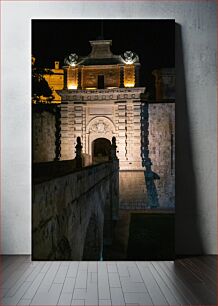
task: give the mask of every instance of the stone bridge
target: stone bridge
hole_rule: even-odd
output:
[[[65,166],[64,162],[59,162],[53,169],[52,178],[48,175],[53,163],[47,163],[39,165],[34,165],[34,170],[37,174],[37,166],[40,170],[38,173],[44,173],[42,177],[34,176],[32,195],[32,260],[100,260],[101,258],[104,244],[110,244],[112,240],[112,232],[113,220],[118,219],[119,201],[119,160],[115,160],[87,167],[77,170],[72,170],[69,174],[69,160]],[[55,167],[61,167],[62,171],[61,175],[55,177]],[[48,171],[41,171],[43,167],[48,167]],[[46,178],[45,172],[48,174]]]

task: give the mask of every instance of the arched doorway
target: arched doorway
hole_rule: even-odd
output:
[[[111,143],[108,139],[104,138],[98,138],[94,140],[92,144],[92,160],[94,164],[95,164],[107,161],[109,160],[110,153],[111,147]]]

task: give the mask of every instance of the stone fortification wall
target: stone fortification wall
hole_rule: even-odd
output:
[[[57,124],[58,116],[57,114],[58,110],[57,106],[53,105],[33,105],[32,108],[32,148],[33,162],[38,162],[53,161],[56,156],[56,143],[58,128]]]
[[[120,208],[123,209],[145,209],[147,206],[147,195],[146,186],[145,182],[144,171],[132,171],[134,170],[126,171],[124,170],[119,173],[120,191]]]
[[[148,108],[148,117],[149,124],[148,129],[149,133],[148,135],[149,143],[148,147],[149,151],[149,157],[152,163],[152,170],[161,178],[154,181],[157,191],[159,207],[164,208],[174,208],[175,204],[175,103],[149,103]],[[148,202],[144,171],[124,171],[126,170],[120,172],[120,207],[126,209],[144,209],[148,207]],[[141,151],[141,145],[137,144],[132,147],[132,150]]]
[[[33,243],[32,248],[33,259],[50,260],[80,260],[84,259],[89,260],[99,260],[102,254],[103,240],[110,241],[112,233],[112,220],[118,218],[119,200],[119,180],[118,176],[119,162],[115,161],[84,168],[67,175],[49,180],[36,183],[33,185],[32,212],[32,239]]]
[[[171,208],[175,206],[175,103],[153,103],[149,105],[149,155],[152,162],[152,170],[157,173],[160,178],[159,180],[155,180],[159,201],[159,206],[167,208]]]

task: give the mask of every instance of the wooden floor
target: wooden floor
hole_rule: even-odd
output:
[[[1,259],[1,291],[2,299],[0,305],[217,305],[216,297],[217,285],[217,275],[216,270],[217,260],[216,256],[194,257],[181,259],[174,262],[169,261],[167,262],[31,262],[30,256],[3,256]]]

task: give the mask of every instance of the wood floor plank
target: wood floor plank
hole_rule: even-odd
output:
[[[108,274],[109,276],[109,284],[111,288],[114,287],[116,288],[121,287],[119,275],[118,273],[110,273]]]
[[[132,266],[128,266],[127,269],[128,269],[131,280],[135,282],[143,282],[143,280],[140,274],[137,266],[135,262],[134,261],[134,265]]]
[[[88,271],[88,262],[86,261],[83,261],[79,262],[79,271]]]
[[[118,271],[117,270],[117,266],[115,262],[107,262],[107,268],[109,273],[117,273]]]
[[[118,272],[121,278],[122,277],[130,277],[129,271],[126,264],[121,262],[118,262],[117,265]]]
[[[65,279],[62,291],[62,293],[73,293],[75,285],[76,278],[74,277],[75,278],[71,277],[66,277],[66,279]]]
[[[152,301],[148,293],[144,293],[140,292],[136,293],[131,293],[127,292],[129,293],[124,293],[125,304],[126,303],[136,304],[143,305],[153,305]]]
[[[90,283],[90,281],[87,285],[87,289],[85,301],[85,305],[98,305],[98,290],[97,283]]]
[[[173,280],[168,277],[166,273],[162,270],[158,263],[159,262],[151,262],[151,263],[161,277],[165,284],[170,290],[171,292],[178,302],[178,304],[184,305],[188,305],[190,304],[186,297],[181,293],[180,289],[178,289],[175,285]]]
[[[206,265],[209,270],[215,273],[217,273],[217,262],[218,264],[216,257],[217,256],[197,256],[199,257],[194,257],[198,260],[202,262]]]
[[[29,275],[36,269],[37,269],[37,266],[30,266],[26,271],[25,270],[23,274],[20,275],[19,273],[18,277],[13,279],[13,283],[11,283],[11,285],[10,290],[8,287],[7,293],[4,295],[7,297],[13,296],[19,288],[23,283],[25,281],[31,281],[29,280],[28,279]],[[7,289],[7,284],[6,287]]]
[[[124,296],[121,288],[110,288],[111,296],[112,305],[125,305]]]
[[[68,268],[68,266],[62,266],[60,265],[55,277],[53,283],[61,283],[63,284],[65,280],[67,274]]]
[[[69,268],[67,273],[67,277],[76,277],[78,270],[79,266],[79,262],[71,262],[69,266]]]
[[[214,304],[215,301],[216,303],[216,288],[210,286],[201,279],[194,273],[190,271],[188,266],[183,264],[184,263],[180,261],[175,264],[175,266],[176,272],[187,286],[201,303],[205,304]]]
[[[37,276],[41,271],[46,264],[45,262],[39,262],[35,269],[32,270],[32,271],[26,279],[26,281],[28,281],[33,282]]]
[[[84,287],[83,289],[79,288],[78,289],[76,288],[74,289],[73,298],[75,300],[81,300],[79,299],[85,300],[86,298],[86,290]]]
[[[70,293],[61,293],[59,300],[57,305],[71,305],[72,295],[74,294]]]
[[[166,282],[162,274],[160,276],[160,274],[157,270],[152,263],[149,263],[148,267],[152,274],[158,285],[161,289],[161,291],[163,294],[165,298],[169,305],[179,305],[181,304],[177,298],[175,292],[174,294],[174,289],[170,287],[167,281]]]
[[[82,288],[86,289],[87,287],[87,278],[88,274],[87,270],[78,270],[77,276],[76,279],[75,288],[80,289],[84,289]]]
[[[161,262],[160,264],[162,268],[166,273],[174,282],[175,286],[180,289],[180,293],[181,291],[186,298],[187,298],[191,305],[195,305],[200,304],[200,300],[195,296],[190,288],[189,282],[193,283],[195,282],[196,283],[198,281],[193,278],[189,280],[186,278],[185,280],[182,276],[180,272],[179,274],[174,263],[165,262]]]
[[[97,262],[94,262],[92,261],[88,263],[88,272],[92,272],[97,273],[97,266],[98,268]]]
[[[101,299],[99,301],[99,306],[102,306],[100,305],[104,306],[103,305],[108,306],[112,305],[111,304],[111,300],[107,300]]]
[[[208,264],[207,264],[199,258],[197,257],[192,259],[192,262],[195,267],[195,269],[196,273],[200,274],[205,282],[206,283],[210,285],[208,286],[213,286],[213,284],[215,288],[213,289],[216,289],[216,279],[217,273],[216,269],[210,269]]]
[[[15,295],[11,297],[5,297],[2,299],[3,305],[16,305],[22,298],[26,291],[29,287],[31,284],[31,282],[24,282],[21,286],[17,291]]]
[[[57,304],[59,300],[63,284],[52,284],[52,285],[49,291],[47,292],[37,292],[32,301],[30,305],[57,305]]]
[[[165,275],[165,277],[174,289],[178,297],[180,298],[181,302],[185,304],[186,305],[190,305],[188,304],[195,305],[196,303],[196,302],[192,295],[189,294],[189,291],[187,291],[187,288],[181,285],[178,281],[176,274],[171,271],[168,270],[165,262],[157,262],[156,265]],[[173,263],[170,264],[173,265]]]
[[[29,256],[20,256],[10,257],[4,258],[4,278],[2,284],[1,294],[4,294],[2,301],[4,305],[79,305],[83,306],[88,305],[126,305],[131,306],[148,304],[153,305],[216,305],[216,290],[217,280],[216,276],[217,262],[217,257],[207,256],[199,257],[185,258],[177,260],[173,263],[168,261],[164,262],[44,262],[31,262]]]
[[[17,270],[17,268],[19,268],[22,263],[23,265],[23,262],[19,259],[17,258],[19,257],[15,257],[14,262],[12,259],[12,262],[3,270],[2,274],[3,278],[1,280],[1,288],[2,286],[2,285],[6,278],[8,278],[13,272]]]
[[[155,279],[148,266],[144,266],[140,263],[137,263],[138,268],[140,272],[145,285],[149,294],[154,305],[169,305],[161,290],[161,289],[160,285],[159,287],[156,280]]]
[[[16,283],[26,272],[27,270],[27,273],[31,273],[36,267],[37,269],[36,265],[35,267],[32,267],[31,263],[27,263],[25,262],[21,264],[20,265],[16,264],[16,268],[14,269],[9,273],[9,271],[8,270],[7,275],[3,275],[4,280],[1,286],[2,288],[6,288],[11,289]]]
[[[2,274],[4,270],[8,268],[11,264],[12,259],[10,258],[13,256],[1,256],[0,261],[0,270]]]
[[[24,296],[22,297],[25,299],[32,299],[36,293],[45,275],[44,273],[39,273],[35,279],[31,284],[29,288],[27,290]]]
[[[142,282],[135,282],[130,279],[132,278],[126,279],[128,278],[120,278],[122,288],[123,292],[137,293],[138,292],[147,292],[147,290],[144,283]]]
[[[82,306],[86,305],[85,304],[85,300],[81,299],[80,300],[74,299],[71,301],[71,305]]]
[[[109,279],[107,270],[107,266],[105,262],[98,262],[98,287],[99,299],[105,300],[109,300],[111,299],[109,285]]]
[[[217,268],[218,259],[216,255],[205,255],[203,256],[198,256],[197,258],[199,257],[201,260],[206,262],[209,266],[213,268]]]
[[[54,279],[59,268],[60,264],[60,262],[52,262],[52,263],[48,270],[39,287],[37,291],[39,293],[48,292],[52,285]]]
[[[31,301],[31,299],[21,299],[17,305],[21,305],[25,306],[30,305]]]

